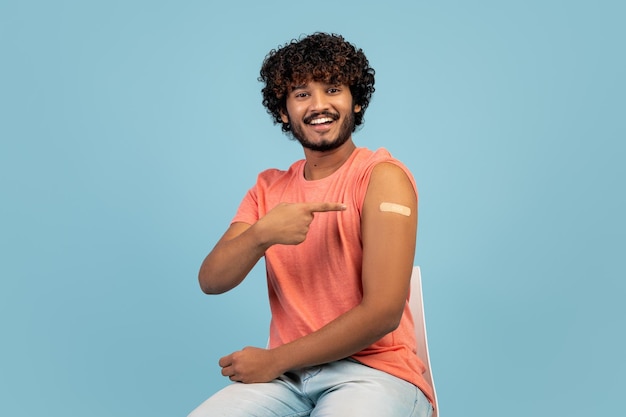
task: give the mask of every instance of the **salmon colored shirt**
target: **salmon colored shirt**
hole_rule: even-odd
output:
[[[269,299],[272,316],[270,327],[270,347],[276,347],[316,331],[331,321],[359,304],[362,297],[361,274],[362,264],[361,213],[371,173],[377,163],[390,162],[402,168],[410,179],[417,194],[414,179],[406,167],[382,148],[374,152],[365,148],[357,148],[343,165],[331,175],[320,180],[308,181],[304,178],[304,160],[297,161],[286,171],[270,169],[259,174],[256,185],[245,196],[233,221],[253,224],[280,202],[340,202],[348,205],[345,211],[316,213],[304,242],[298,245],[274,245],[265,252]],[[413,383],[423,391],[432,402],[432,389],[422,376],[425,367],[417,356],[413,321],[407,302],[398,328],[367,348],[353,355],[355,360]]]

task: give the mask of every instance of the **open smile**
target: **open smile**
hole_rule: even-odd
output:
[[[315,126],[313,127],[321,126],[325,126],[329,125],[335,121],[339,119],[339,115],[328,112],[313,114],[305,118],[304,118],[303,122],[308,125]]]
[[[335,120],[329,117],[322,117],[324,118],[320,118],[312,120],[309,124],[314,125],[325,124],[330,123]]]

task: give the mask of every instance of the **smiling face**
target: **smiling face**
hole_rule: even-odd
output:
[[[329,151],[337,148],[350,139],[354,126],[354,113],[360,112],[361,106],[353,104],[352,95],[348,86],[332,84],[316,81],[310,81],[305,84],[293,87],[286,97],[286,112],[281,113],[282,122],[291,124],[291,131],[293,135],[305,148],[316,151]]]

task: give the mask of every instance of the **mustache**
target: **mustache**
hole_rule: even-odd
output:
[[[330,112],[331,111],[323,111],[321,112],[317,112],[310,115],[304,118],[303,121],[306,124],[308,124],[313,120],[322,116],[328,117],[335,121],[339,119],[339,114]]]

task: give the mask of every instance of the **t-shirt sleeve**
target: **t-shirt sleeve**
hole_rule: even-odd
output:
[[[239,206],[237,211],[231,222],[231,223],[241,222],[246,223],[251,225],[255,223],[259,219],[257,186],[256,185],[247,192]]]
[[[257,178],[255,185],[248,191],[241,202],[237,212],[230,223],[241,222],[246,223],[251,225],[257,222],[268,210],[266,198],[267,190],[278,182],[285,171],[275,169],[269,169],[260,173]]]

